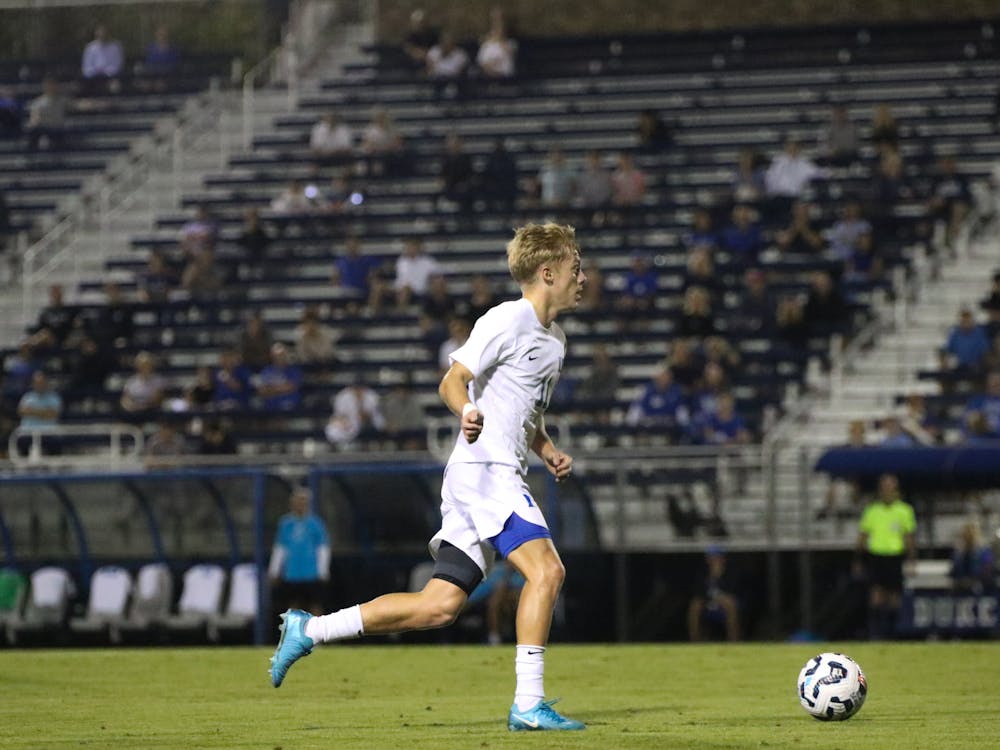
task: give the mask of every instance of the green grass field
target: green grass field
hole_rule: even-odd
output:
[[[9,650],[0,655],[0,748],[107,748],[116,750],[213,748],[414,750],[418,748],[760,748],[997,748],[996,715],[1000,700],[1000,643],[880,644],[818,644],[554,646],[547,656],[546,685],[549,696],[564,696],[560,710],[589,724],[586,732],[509,734],[504,723],[513,688],[513,647],[422,646],[325,646],[295,666],[281,689],[272,689],[266,675],[269,648],[220,648],[124,650]],[[842,650],[859,660],[869,680],[870,695],[862,711],[848,722],[824,723],[811,719],[799,707],[793,683],[802,664],[820,650]]]

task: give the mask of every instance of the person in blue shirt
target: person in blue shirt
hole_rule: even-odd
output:
[[[750,433],[743,418],[735,410],[735,400],[730,392],[722,392],[716,398],[715,411],[706,415],[704,419],[704,436],[705,442],[715,445],[725,445],[750,442]]]
[[[266,410],[293,410],[299,407],[301,403],[302,372],[299,367],[291,363],[287,348],[282,343],[275,343],[271,350],[271,364],[265,368],[254,378],[257,394],[261,401],[261,407]]]
[[[166,26],[161,24],[156,28],[154,41],[147,46],[144,63],[145,67],[145,73],[152,76],[161,76],[176,73],[181,61],[180,51],[171,43],[169,36],[169,30]]]
[[[239,352],[231,349],[221,352],[219,366],[213,374],[214,389],[213,398],[213,405],[219,409],[225,410],[244,409],[248,407],[251,393],[250,372],[241,362]]]
[[[975,370],[979,368],[983,359],[990,349],[990,341],[982,326],[976,324],[971,309],[961,309],[958,325],[952,328],[942,354],[944,360],[942,364],[960,370]]]
[[[312,498],[308,489],[299,487],[293,490],[289,499],[290,511],[279,519],[268,572],[274,593],[273,598],[279,612],[289,608],[303,609],[318,614],[324,612],[326,587],[329,580],[330,558],[330,543],[328,531],[324,523],[311,509]]]
[[[972,397],[966,404],[964,416],[964,421],[968,424],[972,415],[981,415],[985,423],[989,437],[1000,437],[1000,372],[992,372],[987,376],[986,387],[986,392]]]
[[[60,395],[51,388],[47,375],[41,370],[36,370],[32,375],[30,390],[20,398],[17,410],[21,428],[51,428],[57,425],[63,404]],[[40,439],[40,450],[46,454],[55,454],[59,452],[57,443],[53,437],[42,435]],[[18,441],[19,450],[24,451],[31,439],[26,436]]]
[[[633,427],[662,429],[676,438],[689,421],[689,412],[684,392],[678,384],[674,382],[673,374],[669,366],[664,365],[658,369],[637,399],[632,403],[626,415],[626,423]]]

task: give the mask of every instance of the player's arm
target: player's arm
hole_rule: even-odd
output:
[[[571,474],[573,460],[571,456],[559,450],[555,445],[547,433],[543,418],[532,442],[531,448],[542,460],[549,472],[554,475],[557,481],[561,481]]]
[[[484,421],[483,416],[468,397],[468,385],[473,379],[473,373],[464,365],[458,362],[454,362],[442,378],[438,391],[442,400],[452,413],[461,418],[461,429],[469,443],[475,442],[482,430]]]

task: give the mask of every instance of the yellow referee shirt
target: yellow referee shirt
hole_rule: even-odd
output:
[[[867,535],[868,552],[877,555],[902,555],[906,549],[906,535],[914,532],[916,527],[914,511],[911,505],[898,499],[888,504],[882,501],[874,501],[865,508],[860,521],[860,531]]]

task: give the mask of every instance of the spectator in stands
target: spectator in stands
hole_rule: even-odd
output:
[[[219,226],[217,221],[211,214],[207,205],[201,204],[196,208],[194,217],[183,225],[179,233],[181,251],[184,258],[189,260],[204,252],[214,250],[218,236]]]
[[[878,446],[885,448],[905,448],[916,447],[918,444],[914,437],[904,429],[900,420],[895,414],[890,414],[882,420],[881,428],[882,426],[883,436]]]
[[[364,195],[352,182],[348,171],[346,170],[333,175],[326,189],[319,192],[317,200],[319,210],[328,217],[327,224],[331,224],[343,216],[349,214],[364,202]]]
[[[940,442],[941,436],[941,424],[939,418],[927,406],[924,396],[919,393],[911,393],[906,398],[903,407],[899,410],[898,417],[902,430],[910,435],[918,443],[924,445],[933,445]]]
[[[21,428],[49,428],[57,425],[63,406],[62,397],[53,389],[46,373],[39,369],[32,374],[30,390],[21,397],[17,410]],[[43,445],[43,450],[46,454],[52,452],[49,446]]]
[[[707,289],[697,286],[692,286],[687,289],[684,295],[682,311],[677,328],[678,334],[685,337],[702,338],[713,335],[717,329],[715,322],[711,296]]]
[[[741,637],[739,606],[735,593],[734,577],[727,571],[726,555],[720,546],[712,545],[705,550],[705,571],[689,604],[687,617],[688,621],[689,638],[693,642],[704,641],[705,626],[723,627],[727,641],[738,641]]]
[[[483,188],[483,196],[487,201],[489,210],[506,214],[510,214],[514,209],[519,190],[518,183],[518,168],[515,158],[506,148],[503,137],[498,137],[495,141],[493,150],[487,158],[482,168],[480,182]]]
[[[537,175],[538,189],[539,198],[544,206],[552,208],[562,208],[568,206],[575,194],[576,184],[576,177],[574,171],[567,162],[563,151],[559,148],[553,148],[548,153]]]
[[[363,130],[361,136],[361,152],[369,158],[371,171],[376,174],[383,173],[397,176],[408,170],[404,150],[404,142],[388,112],[382,108],[376,108],[373,112],[371,121]]]
[[[6,422],[12,429],[17,417],[17,407],[23,395],[29,391],[33,374],[39,365],[29,343],[26,338],[20,342],[16,351],[3,357],[3,376],[0,382],[0,430]]]
[[[777,336],[793,349],[803,349],[807,347],[810,334],[810,326],[805,316],[805,303],[798,295],[785,295],[778,299],[775,315],[775,323]]]
[[[372,314],[379,314],[388,290],[385,281],[377,272],[380,263],[377,258],[363,255],[361,240],[353,234],[346,239],[344,252],[335,262],[331,282],[335,288],[340,289],[348,298],[345,306],[349,312],[357,312],[366,302]]]
[[[648,318],[655,308],[659,285],[659,273],[654,267],[651,259],[646,253],[636,252],[630,257],[630,267],[624,278],[624,287],[615,299],[615,307],[619,329],[624,330],[636,326],[644,328]],[[592,284],[592,279],[588,286]]]
[[[612,193],[611,173],[602,165],[600,153],[595,150],[589,150],[586,155],[583,168],[577,178],[577,200],[581,207],[588,210],[585,221],[594,227],[601,227],[604,223],[606,210],[611,203]]]
[[[765,184],[768,197],[767,212],[770,216],[777,217],[787,215],[792,201],[804,197],[812,181],[827,176],[826,170],[818,166],[801,152],[800,143],[794,138],[790,137],[785,140],[784,150],[773,158],[765,174]]]
[[[378,394],[358,377],[354,382],[339,391],[333,399],[333,412],[325,429],[326,438],[337,448],[348,449],[352,447],[355,441],[373,438],[384,431],[386,423],[382,410]]]
[[[944,156],[939,160],[930,197],[927,203],[927,209],[930,216],[945,227],[945,241],[948,246],[952,247],[970,210],[972,199],[971,191],[966,177],[958,172],[955,159],[951,156]]]
[[[445,96],[454,99],[462,99],[464,95],[464,83],[470,62],[468,54],[462,47],[457,44],[453,33],[447,30],[442,32],[437,43],[428,50],[426,56],[426,73],[428,77],[434,84],[435,93],[438,98]]]
[[[472,329],[472,318],[457,315],[450,318],[448,322],[448,338],[439,346],[437,361],[439,372],[441,376],[451,367],[450,355],[467,342]]]
[[[426,21],[426,13],[420,8],[413,10],[410,15],[410,27],[402,46],[406,59],[414,71],[426,71],[426,59],[428,51],[438,43],[438,31],[429,27]]]
[[[88,335],[83,337],[69,364],[70,378],[65,389],[67,402],[73,403],[100,395],[104,392],[105,381],[114,368],[114,359],[106,342],[103,346],[95,336]]]
[[[175,74],[179,70],[181,59],[180,51],[170,40],[169,28],[165,24],[161,24],[156,27],[154,34],[154,39],[146,48],[143,69],[145,75],[155,77],[163,77]]]
[[[619,155],[617,168],[612,174],[611,178],[612,186],[612,203],[619,208],[632,208],[642,205],[647,187],[647,178],[643,171],[636,166],[631,153],[623,151]]]
[[[86,326],[89,334],[95,339],[102,348],[115,349],[125,348],[131,343],[134,332],[133,308],[125,298],[120,286],[114,281],[105,282],[103,289],[105,296],[104,304],[91,311],[92,315]]]
[[[898,152],[899,146],[899,126],[889,105],[882,103],[874,108],[871,124],[871,141],[879,154],[883,155],[887,152]]]
[[[274,342],[271,332],[264,322],[260,311],[254,311],[248,318],[244,328],[240,335],[239,344],[240,361],[251,370],[259,370],[271,363],[271,350]]]
[[[25,126],[29,152],[34,152],[44,148],[56,151],[64,145],[69,104],[68,98],[62,94],[59,84],[54,77],[46,77],[43,81],[42,94],[31,101],[28,106],[29,117]]]
[[[790,223],[784,228],[778,231],[775,236],[777,246],[783,255],[792,254],[817,257],[826,245],[821,233],[813,226],[811,214],[812,206],[804,200],[797,200],[792,203],[791,210]]]
[[[301,404],[302,373],[300,368],[291,362],[288,350],[283,343],[277,342],[271,346],[271,363],[262,369],[259,374],[251,379],[262,408],[267,411],[284,411],[297,409]]]
[[[227,349],[220,353],[219,364],[213,375],[214,388],[213,401],[216,408],[222,410],[239,410],[246,409],[249,405],[251,390],[251,372],[242,362],[238,351],[234,349]]]
[[[975,521],[967,521],[961,527],[952,556],[951,576],[953,589],[958,593],[979,595],[991,593],[996,589],[996,569],[993,551],[989,545],[983,542],[979,524]]]
[[[845,279],[852,282],[871,283],[877,282],[882,279],[884,272],[884,263],[879,255],[871,232],[865,232],[858,236],[856,240],[854,250],[845,265]]]
[[[324,115],[312,127],[310,132],[309,147],[314,159],[324,163],[339,163],[351,157],[354,146],[354,135],[350,126],[339,118],[336,113],[331,112]]]
[[[493,8],[490,14],[490,28],[480,42],[476,58],[476,62],[480,75],[488,80],[500,80],[513,78],[516,72],[517,42],[509,36],[501,8]]]
[[[674,382],[673,374],[669,366],[663,364],[658,366],[651,379],[644,387],[642,392],[631,404],[626,414],[625,421],[628,426],[656,430],[675,440],[682,434],[689,424],[689,411],[684,394],[680,386]]]
[[[404,450],[419,450],[425,447],[427,426],[423,407],[414,392],[409,375],[405,375],[400,381],[394,384],[381,402],[381,410],[385,417],[384,434],[395,442],[398,448]]]
[[[153,357],[148,351],[141,351],[136,356],[134,362],[135,372],[125,382],[119,402],[123,418],[127,421],[141,423],[151,420],[158,412],[165,396],[166,382],[156,371],[156,365]]]
[[[812,334],[827,334],[838,331],[847,322],[848,312],[847,305],[831,274],[825,271],[817,271],[810,276],[810,287],[804,309],[804,318]]]
[[[457,303],[449,291],[446,277],[441,274],[434,274],[429,279],[427,291],[421,302],[421,310],[419,320],[419,325],[423,340],[429,351],[433,353],[437,353],[441,345],[448,337],[448,321],[457,314]]]
[[[431,277],[441,273],[440,264],[425,252],[422,241],[413,237],[405,242],[403,254],[398,258],[396,265],[394,286],[398,306],[404,307],[415,301],[420,299],[426,294]]]
[[[239,451],[236,442],[226,424],[220,419],[210,419],[205,423],[196,448],[197,455],[207,456],[234,455]]]
[[[981,416],[986,428],[986,435],[990,437],[1000,437],[1000,372],[993,371],[987,375],[985,391],[974,396],[966,403],[962,420],[968,425],[974,417]]]
[[[683,235],[681,239],[683,246],[690,251],[695,248],[705,248],[713,252],[718,245],[719,237],[713,227],[712,215],[708,209],[700,207],[692,211],[691,230]]]
[[[704,246],[698,246],[693,248],[688,252],[683,287],[685,291],[694,286],[699,286],[708,291],[713,305],[719,304],[725,286],[716,271],[711,250]]]
[[[318,309],[315,305],[309,305],[303,310],[299,323],[296,327],[293,334],[295,345],[296,360],[303,364],[313,364],[328,365],[336,360],[336,351],[335,346],[337,339],[335,332],[321,321]]]
[[[739,352],[722,336],[717,335],[704,338],[701,349],[701,356],[706,366],[710,364],[716,364],[723,369],[724,373],[728,376],[736,372],[739,366],[741,359]]]
[[[692,425],[697,426],[698,429],[703,430],[707,416],[718,412],[718,401],[721,394],[728,392],[729,384],[726,369],[718,362],[706,360],[702,376],[690,398],[692,418]]]
[[[639,149],[643,152],[651,154],[659,154],[670,148],[673,142],[673,136],[669,126],[655,110],[645,108],[639,115],[637,129],[639,144]]]
[[[584,271],[588,280],[583,289],[582,297],[578,306],[579,311],[595,313],[601,313],[610,306],[607,297],[603,272],[596,260],[590,259],[585,262]]]
[[[989,339],[983,327],[977,324],[970,309],[962,308],[959,314],[958,324],[951,329],[946,345],[940,352],[941,368],[953,370],[971,375],[980,372],[982,361],[990,349]]]
[[[728,328],[734,333],[749,337],[770,336],[774,329],[776,304],[767,282],[765,274],[759,268],[750,268],[743,274],[743,288],[740,293],[738,303],[731,315]]]
[[[756,213],[750,206],[740,203],[733,207],[730,225],[723,230],[721,237],[721,248],[729,252],[732,260],[737,263],[747,266],[755,265],[763,245],[763,241],[759,226],[756,221]]]
[[[151,251],[148,256],[146,269],[140,273],[136,281],[138,289],[137,295],[139,300],[145,303],[160,304],[169,302],[171,293],[178,281],[176,276],[169,267],[163,255],[158,251]]]
[[[840,104],[832,106],[830,114],[830,121],[821,133],[819,143],[819,162],[828,166],[845,167],[849,166],[857,161],[860,142],[858,131],[854,123],[850,120],[848,110],[846,106]]]
[[[761,156],[751,149],[745,148],[740,150],[734,176],[731,185],[732,199],[734,204],[744,204],[750,206],[760,205],[766,194],[766,170]]]
[[[243,253],[243,258],[252,265],[258,266],[266,260],[268,249],[272,242],[272,237],[261,221],[259,209],[255,207],[247,207],[243,213],[243,222],[236,243]]]
[[[37,323],[29,340],[31,347],[38,353],[49,354],[57,354],[73,328],[79,312],[65,303],[64,292],[62,284],[52,284],[49,288],[48,303],[39,315]]]
[[[0,86],[0,138],[18,138],[22,134],[23,124],[23,115],[21,102],[11,88],[4,86]]]
[[[183,409],[198,411],[209,409],[214,404],[215,390],[215,384],[212,369],[207,366],[201,366],[196,369],[194,381],[185,388]]]
[[[465,151],[462,139],[457,133],[449,133],[446,138],[444,154],[441,161],[441,193],[448,201],[457,205],[461,216],[466,217],[471,214],[478,192],[478,176],[475,170],[471,156]]]
[[[860,578],[866,568],[869,587],[868,609],[869,637],[875,639],[890,637],[895,633],[895,621],[900,605],[903,586],[903,559],[916,560],[915,530],[916,524],[913,508],[902,499],[897,476],[885,473],[879,479],[877,500],[866,507],[860,520],[854,571]]]
[[[305,185],[299,179],[292,179],[281,192],[273,198],[270,204],[271,211],[282,217],[306,215],[314,212],[317,208],[316,196],[310,198],[306,193]]]
[[[309,490],[303,486],[293,489],[289,499],[290,511],[279,519],[268,570],[268,578],[273,590],[273,597],[277,612],[288,608],[303,609],[317,615],[325,609],[330,571],[330,538],[325,524],[313,511],[313,499]]]
[[[223,274],[216,264],[214,251],[210,249],[204,249],[191,257],[182,274],[181,281],[182,288],[187,291],[191,301],[201,304],[219,301],[224,282]]]
[[[110,92],[117,93],[120,89],[119,78],[123,72],[124,62],[124,55],[121,43],[110,36],[106,27],[99,23],[95,28],[93,40],[86,45],[83,52],[81,70],[84,81],[84,91],[94,94]]]
[[[716,410],[707,414],[705,421],[703,436],[706,443],[713,445],[723,445],[746,444],[751,440],[751,435],[743,418],[735,411],[735,400],[732,394],[728,392],[723,392],[716,398]]]
[[[472,321],[478,320],[485,312],[497,304],[499,300],[496,295],[490,278],[484,274],[477,274],[471,278],[469,295],[464,308],[464,316]]]
[[[155,431],[145,442],[143,453],[146,469],[167,469],[174,468],[176,464],[172,459],[187,453],[187,446],[185,438],[178,429],[174,421],[164,418],[159,418]],[[179,508],[171,507],[167,512],[172,515],[177,513]]]
[[[579,382],[574,392],[574,399],[578,405],[590,408],[600,407],[592,413],[596,421],[606,425],[610,420],[610,407],[617,399],[617,395],[621,382],[618,366],[612,357],[606,344],[599,343],[594,345],[587,373]]]
[[[863,234],[872,232],[872,224],[863,217],[861,202],[856,199],[850,199],[845,203],[840,216],[826,233],[831,253],[838,261],[847,262],[854,256],[859,236]]]
[[[677,337],[671,342],[667,363],[670,368],[674,381],[684,389],[685,393],[690,393],[698,382],[702,375],[704,363],[699,359],[696,342],[683,337]]]
[[[860,508],[861,496],[861,489],[859,480],[854,477],[831,477],[824,498],[824,505],[817,513],[816,520],[824,520],[828,518],[834,518],[840,520],[854,516]],[[848,436],[847,443],[839,447],[844,447],[860,449],[867,447],[866,430],[865,421],[858,419],[848,422]]]

